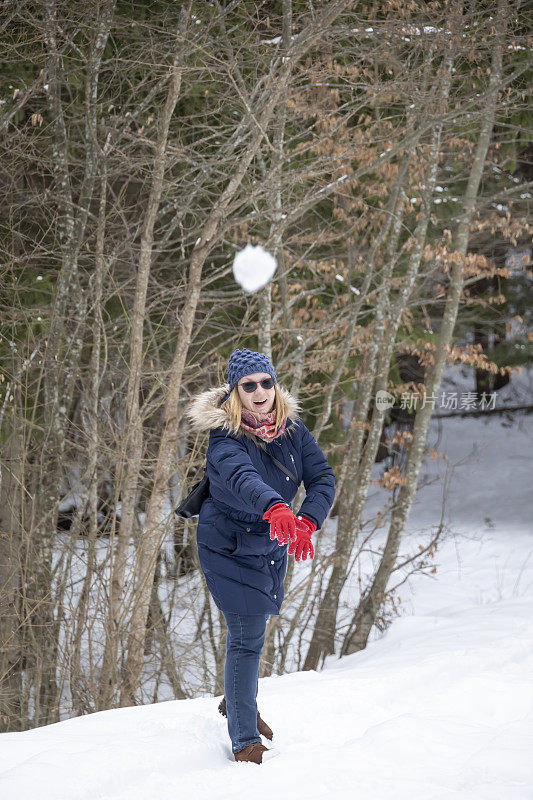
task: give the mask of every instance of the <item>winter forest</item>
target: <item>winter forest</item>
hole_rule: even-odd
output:
[[[224,383],[228,357],[237,346],[264,352],[274,361],[279,381],[300,400],[304,420],[336,474],[335,502],[316,540],[313,561],[288,563],[283,611],[268,621],[260,679],[326,671],[400,630],[412,581],[436,592],[441,555],[457,533],[449,514],[451,453],[475,427],[478,444],[498,441],[497,458],[459,505],[474,505],[492,530],[486,499],[505,505],[504,462],[513,452],[531,434],[533,325],[532,219],[533,143],[531,24],[523,0],[213,0],[78,0],[7,0],[0,17],[0,265],[0,732],[12,734],[110,709],[220,696],[224,693],[225,621],[208,593],[196,552],[195,520],[178,517],[174,510],[202,475],[208,438],[192,434],[183,412],[193,394]],[[518,503],[507,508],[508,522],[532,526],[531,485],[524,477]],[[467,797],[524,798],[526,794],[473,794]],[[413,513],[423,503],[423,520],[413,531]]]

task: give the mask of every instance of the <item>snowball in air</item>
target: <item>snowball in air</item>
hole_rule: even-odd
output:
[[[262,247],[260,245],[254,246],[249,244],[235,255],[233,266],[233,272],[236,282],[242,287],[244,291],[251,293],[263,288],[272,278],[277,268],[277,263],[274,257]]]

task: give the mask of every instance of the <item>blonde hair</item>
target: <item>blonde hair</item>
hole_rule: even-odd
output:
[[[241,412],[243,407],[238,390],[237,384],[235,385],[229,397],[221,406],[225,409],[228,416],[229,429],[233,434],[238,434],[241,426]],[[276,434],[281,426],[284,420],[288,417],[289,407],[279,390],[277,384],[274,385],[275,392],[274,407],[276,411],[275,428]]]

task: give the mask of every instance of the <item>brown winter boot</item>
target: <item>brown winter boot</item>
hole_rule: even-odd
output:
[[[261,764],[263,753],[269,750],[261,743],[255,742],[234,754],[235,761],[246,761]]]
[[[260,716],[259,712],[258,710],[257,717],[257,726],[259,734],[264,736],[271,741],[273,738],[273,733],[272,729],[268,726]],[[223,697],[218,707],[219,712],[225,717],[227,717],[227,711],[225,697]]]

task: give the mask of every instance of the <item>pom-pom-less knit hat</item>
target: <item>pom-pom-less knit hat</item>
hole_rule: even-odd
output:
[[[259,372],[265,372],[272,376],[277,384],[277,378],[272,363],[266,354],[244,349],[237,349],[231,354],[229,359],[227,377],[229,385],[229,391],[222,400],[221,403],[225,402],[229,397],[231,392],[241,377]]]

